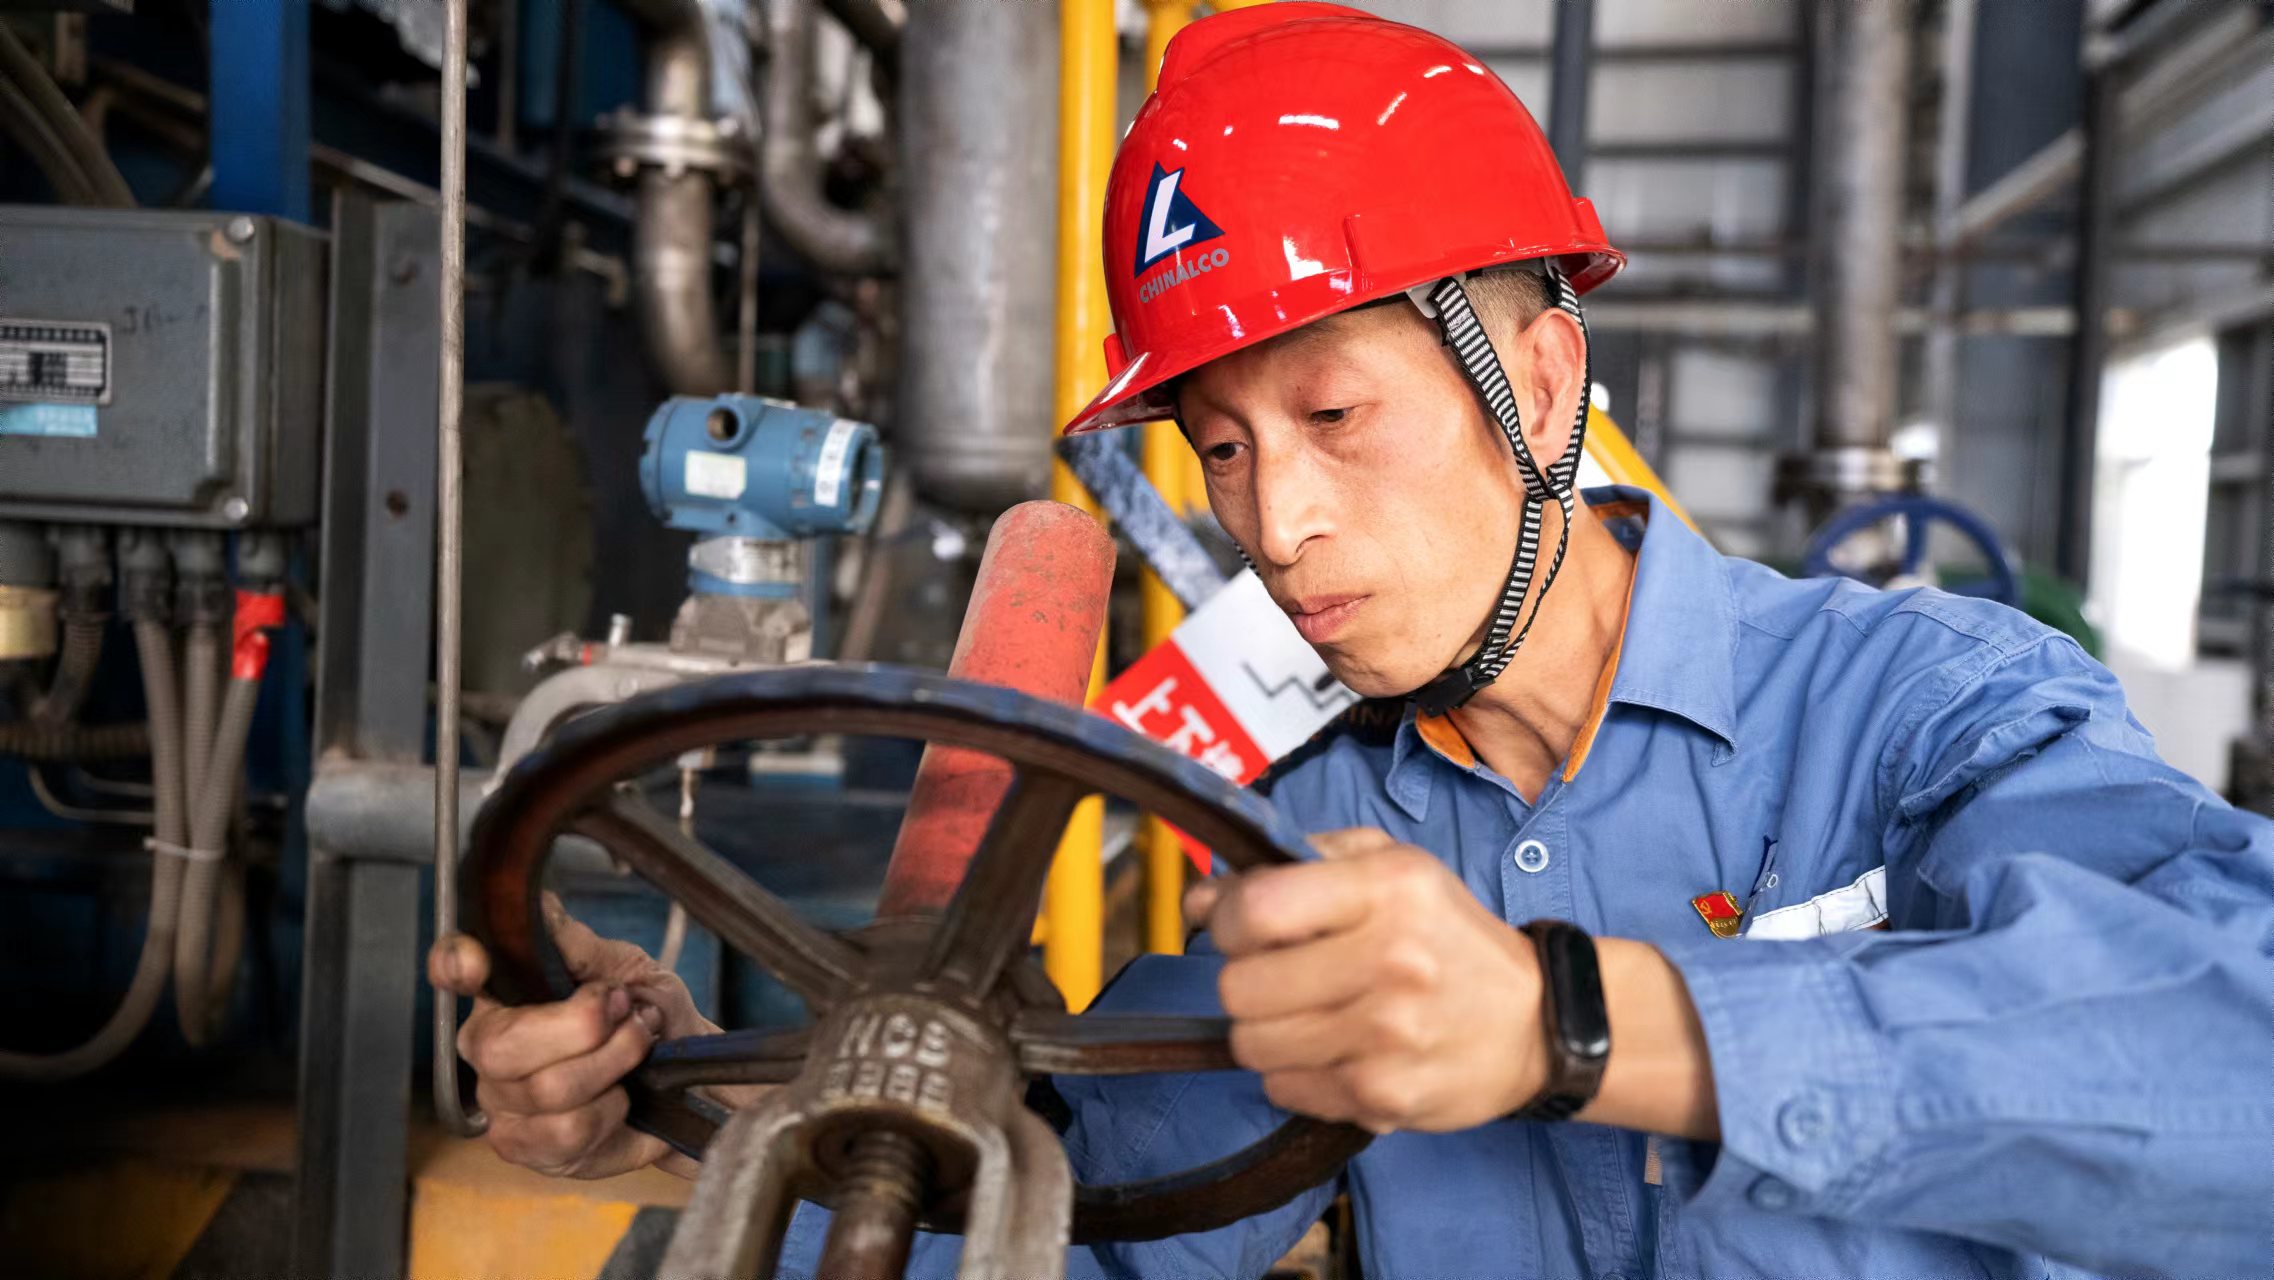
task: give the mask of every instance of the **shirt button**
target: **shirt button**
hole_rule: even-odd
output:
[[[1527,873],[1536,874],[1546,869],[1550,862],[1550,855],[1546,845],[1535,839],[1523,841],[1517,848],[1515,858],[1517,866]]]
[[[1793,1187],[1773,1175],[1760,1178],[1749,1188],[1748,1198],[1754,1206],[1765,1211],[1776,1212],[1790,1209],[1797,1200],[1797,1193]]]
[[[1778,1118],[1779,1133],[1787,1145],[1797,1149],[1813,1145],[1824,1137],[1829,1128],[1829,1117],[1821,1101],[1811,1094],[1788,1101],[1780,1110]]]

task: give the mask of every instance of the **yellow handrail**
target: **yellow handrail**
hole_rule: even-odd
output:
[[[1064,0],[1061,10],[1061,65],[1058,221],[1058,269],[1055,414],[1051,428],[1073,417],[1104,379],[1102,343],[1110,325],[1102,271],[1102,207],[1115,139],[1118,40],[1112,0]],[[1045,892],[1043,938],[1045,968],[1072,1010],[1084,1009],[1102,987],[1103,885],[1103,801],[1094,796],[1079,805],[1060,843]],[[1099,514],[1093,500],[1062,463],[1053,463],[1051,497]],[[1102,636],[1089,683],[1092,697],[1103,686],[1105,641]]]
[[[1613,419],[1591,405],[1589,412],[1584,454],[1600,466],[1613,483],[1645,489],[1654,495],[1663,506],[1696,531],[1696,522],[1666,486],[1658,474],[1634,447]]]
[[[1184,938],[1180,901],[1185,887],[1184,854],[1174,832],[1158,818],[1147,814],[1138,837],[1144,872],[1144,946],[1150,953],[1181,954]],[[1181,516],[1203,499],[1192,453],[1173,424],[1158,421],[1142,426],[1141,461],[1148,480]],[[1169,40],[1193,19],[1194,0],[1147,0],[1145,79],[1148,94],[1156,87],[1159,70]],[[1143,643],[1148,651],[1167,640],[1186,615],[1181,603],[1149,569],[1141,577]]]

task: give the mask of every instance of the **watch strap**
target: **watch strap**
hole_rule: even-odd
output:
[[[1594,941],[1585,931],[1565,921],[1538,918],[1520,928],[1534,943],[1540,962],[1548,1076],[1538,1095],[1512,1114],[1520,1119],[1556,1122],[1567,1120],[1591,1102],[1600,1089],[1610,1050],[1609,1024]]]

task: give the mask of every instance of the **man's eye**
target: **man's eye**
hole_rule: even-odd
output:
[[[1238,442],[1226,441],[1208,447],[1205,451],[1205,455],[1209,460],[1219,462],[1230,462],[1237,454],[1239,447]]]
[[[1346,408],[1332,408],[1313,411],[1311,415],[1312,422],[1324,424],[1338,423],[1344,420],[1350,411]]]

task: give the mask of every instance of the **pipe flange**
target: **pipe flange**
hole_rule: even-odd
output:
[[[604,168],[618,180],[630,181],[644,168],[656,168],[675,178],[690,173],[709,174],[723,186],[748,182],[755,169],[755,150],[740,118],[729,116],[711,120],[675,115],[643,115],[625,108],[602,118],[596,131],[595,155]]]

